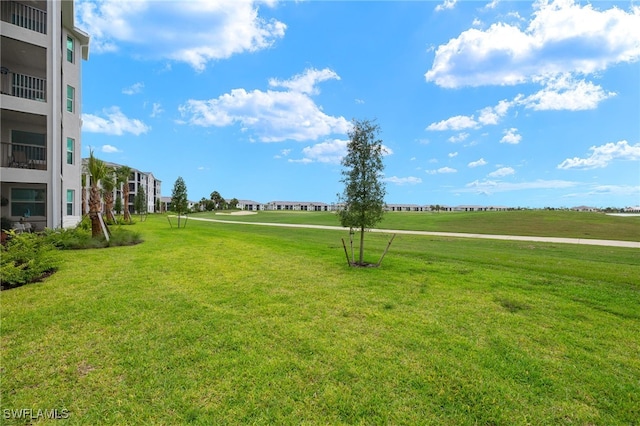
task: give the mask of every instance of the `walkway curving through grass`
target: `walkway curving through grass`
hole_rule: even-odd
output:
[[[473,238],[503,240],[554,243],[617,247],[636,248],[640,248],[640,242],[596,239],[572,238],[548,237],[524,236],[502,235],[471,233],[438,232],[428,231],[396,230],[386,229],[371,229],[371,232],[404,234],[413,235],[437,236],[463,238]],[[249,222],[192,217],[189,220],[223,223],[250,225],[283,227],[315,229],[338,230],[347,230],[343,227],[323,225],[303,224],[278,223],[258,222]]]

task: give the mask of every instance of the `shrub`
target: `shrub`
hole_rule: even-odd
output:
[[[143,241],[139,233],[123,229],[119,227],[111,227],[111,234],[109,242],[102,236],[98,238],[92,238],[90,230],[85,229],[81,226],[73,229],[65,229],[45,230],[44,235],[46,240],[54,246],[60,249],[86,249],[133,245]]]
[[[43,234],[44,238],[51,244],[57,248],[62,249],[75,249],[98,248],[103,246],[100,240],[94,239],[91,236],[90,228],[88,229],[80,224],[77,228],[69,229],[46,229]]]
[[[142,242],[143,241],[140,233],[132,231],[119,228],[116,228],[112,230],[109,242],[105,242],[107,246],[112,247],[119,246],[134,245]]]
[[[24,284],[37,281],[47,274],[56,270],[58,263],[54,246],[45,239],[36,234],[26,233],[16,234],[15,231],[9,231],[9,238],[5,246],[0,246],[1,254],[0,268],[2,279],[2,288],[16,287]]]

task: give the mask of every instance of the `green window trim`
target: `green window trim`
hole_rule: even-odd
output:
[[[67,160],[66,158],[67,164],[73,165],[74,163],[75,140],[72,138],[67,138]]]
[[[73,63],[74,61],[74,41],[71,37],[67,37],[67,61]]]
[[[73,190],[67,190],[67,198],[66,211],[68,216],[72,216],[74,213],[74,205],[75,191]]]
[[[74,111],[75,90],[75,88],[71,86],[67,85],[67,111],[73,113]]]

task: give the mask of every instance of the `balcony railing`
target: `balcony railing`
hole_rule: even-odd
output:
[[[47,152],[46,147],[25,144],[11,143],[7,143],[3,142],[1,145],[1,154],[0,159],[2,167],[44,170],[47,170]]]
[[[0,17],[2,21],[7,22],[34,31],[44,34],[47,33],[46,25],[47,19],[47,12],[43,10],[21,3],[13,1],[1,1]]]
[[[46,102],[46,79],[9,71],[5,66],[0,69],[0,93],[37,101]]]

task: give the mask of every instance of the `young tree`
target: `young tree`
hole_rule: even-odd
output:
[[[383,154],[383,147],[382,142],[378,137],[380,130],[378,125],[368,120],[354,120],[352,129],[348,134],[350,140],[347,146],[347,153],[342,162],[343,169],[341,182],[345,184],[344,193],[338,198],[344,205],[339,211],[339,215],[342,226],[351,228],[360,229],[360,241],[358,265],[364,265],[364,230],[373,227],[383,218],[385,204],[384,197],[386,192],[382,176],[384,165],[382,160]]]
[[[140,185],[134,199],[134,205],[135,211],[139,214],[143,214],[147,213],[147,207],[146,192],[144,186]]]
[[[102,228],[100,223],[101,205],[101,199],[99,183],[107,175],[107,167],[103,161],[96,158],[91,149],[87,165],[87,171],[91,177],[91,181],[89,199],[89,214],[91,221],[92,237],[95,238],[101,234]]]
[[[239,200],[236,198],[232,198],[229,203],[229,207],[233,209],[236,209],[238,204],[239,204]]]
[[[185,183],[182,177],[178,177],[174,184],[171,201],[172,210],[178,214],[178,229],[180,226],[180,218],[181,214],[187,211],[188,207],[187,188]]]
[[[121,166],[116,170],[117,178],[117,183],[122,185],[123,209],[124,215],[123,219],[128,222],[131,222],[131,218],[129,208],[129,181],[132,170],[129,166]]]

